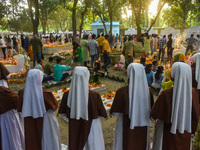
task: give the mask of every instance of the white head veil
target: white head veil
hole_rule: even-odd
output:
[[[72,80],[68,97],[68,101],[67,104],[69,108],[71,108],[70,118],[72,118],[78,120],[81,118],[81,119],[88,120],[88,107],[89,89],[89,80],[90,74],[87,68],[85,67],[75,67],[73,76]]]
[[[197,89],[200,89],[200,53],[195,53],[197,54],[193,55],[193,62],[197,63],[196,64],[196,68],[195,79],[196,80],[198,84],[197,85]]]
[[[46,110],[44,102],[43,91],[42,86],[43,74],[44,73],[37,69],[33,69],[29,71],[28,74],[26,81],[23,98],[22,116],[25,117],[30,117],[28,116],[35,118],[43,117],[43,116],[46,111]]]
[[[187,64],[181,62],[177,62],[173,64],[171,71],[171,76],[174,80],[173,94],[172,103],[171,122],[172,124],[171,129],[171,133],[176,134],[176,130],[183,134],[185,130],[186,131],[190,133],[191,133],[191,122],[192,102],[192,79],[191,66],[190,66]]]
[[[150,95],[147,80],[145,72],[143,65],[137,63],[133,63],[128,66],[127,72],[129,79],[129,117],[131,121],[130,124],[130,129],[134,129],[134,127],[143,126],[151,126],[150,114],[151,108],[150,99]]]

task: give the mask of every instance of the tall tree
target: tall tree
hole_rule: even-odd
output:
[[[108,8],[109,17],[110,23],[110,34],[112,34],[113,20],[115,14],[117,14],[117,13],[120,9],[122,7],[123,1],[119,0],[106,0],[105,2]]]
[[[82,33],[84,21],[86,13],[87,13],[91,6],[91,0],[83,0],[82,3],[82,5],[80,9],[81,21],[79,28],[80,38]]]
[[[94,14],[98,15],[101,20],[102,24],[103,22],[104,30],[105,34],[107,34],[107,29],[105,24],[108,20],[108,11],[106,9],[105,5],[104,0],[103,1],[101,0],[94,0],[92,1],[93,9],[94,9],[93,12]]]
[[[27,0],[30,13],[30,15],[33,27],[33,32],[34,34],[38,34],[39,19],[39,1],[37,0]]]
[[[78,0],[74,0],[72,12],[72,21],[73,35],[73,41],[75,41],[77,35],[75,34],[77,34],[76,31],[76,12],[77,8]]]
[[[141,29],[142,31],[141,25],[143,17],[141,16],[143,15],[142,12],[144,12],[147,7],[149,7],[149,5],[151,1],[152,0],[128,0],[128,1],[130,4],[135,17],[137,29],[137,35],[140,36],[141,36]]]
[[[192,2],[192,0],[177,0],[179,1],[174,1],[171,3],[171,7],[163,11],[165,13],[163,13],[164,15],[163,16],[164,22],[170,26],[180,29],[182,34],[184,33],[184,28],[185,30],[188,26],[187,21],[186,23],[189,13],[189,12],[193,5]]]

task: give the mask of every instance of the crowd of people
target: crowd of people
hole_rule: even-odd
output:
[[[109,118],[99,93],[89,90],[89,84],[90,74],[87,67],[89,62],[91,67],[94,68],[94,62],[98,61],[101,53],[104,59],[103,69],[108,73],[108,66],[111,62],[111,56],[114,40],[120,43],[120,38],[102,34],[96,38],[96,34],[92,34],[90,41],[87,34],[79,41],[73,41],[73,54],[72,58],[75,66],[71,83],[70,90],[64,93],[60,106],[54,96],[51,92],[42,88],[42,82],[47,80],[64,81],[69,75],[66,71],[70,70],[72,66],[65,66],[61,57],[57,57],[55,66],[53,66],[54,57],[50,57],[47,63],[43,65],[41,57],[42,42],[36,35],[29,41],[29,45],[32,45],[33,55],[33,69],[29,69],[24,89],[17,94],[10,90],[7,80],[9,79],[9,72],[1,62],[0,65],[0,149],[5,150],[61,150],[61,144],[59,127],[57,119],[54,113],[58,108],[58,113],[67,117],[69,121],[68,150],[104,150],[105,146],[101,123],[101,118]],[[159,50],[159,60],[163,60],[165,50],[167,47],[168,60],[172,64],[167,70],[156,60],[147,65],[145,57],[142,57],[140,63],[132,63],[135,56],[134,50],[136,39],[132,36],[128,36],[121,52],[125,55],[125,62],[127,70],[128,81],[128,85],[117,90],[113,103],[109,112],[109,116],[117,116],[115,127],[113,150],[130,150],[128,149],[143,150],[151,149],[156,150],[189,150],[192,146],[191,137],[195,135],[199,121],[200,109],[200,51],[193,52],[193,44],[198,45],[198,40],[193,38],[193,34],[187,41],[188,47],[185,54],[179,52],[172,57],[174,40],[171,35],[160,37],[154,35],[150,38],[148,34],[143,35],[145,36],[137,39],[144,47],[145,51],[145,55],[150,55]],[[152,118],[156,121],[153,137],[153,142],[152,147],[149,140],[150,134],[149,129],[152,125]],[[8,44],[0,36],[1,49],[8,48]],[[152,91],[156,91],[158,96],[155,102]],[[192,52],[187,61],[187,52],[191,49]],[[25,51],[28,48],[24,46]]]
[[[127,75],[129,79],[128,85],[118,89],[112,106],[109,114],[117,117],[114,137],[113,149],[116,150],[128,149],[145,150],[150,148],[149,131],[149,127],[152,126],[152,119],[156,120],[155,130],[153,137],[153,150],[167,150],[171,149],[182,150],[182,149],[189,150],[191,146],[191,136],[195,134],[198,125],[200,108],[199,103],[200,76],[199,72],[200,58],[200,53],[198,52],[191,57],[193,58],[192,65],[186,63],[184,54],[180,54],[174,57],[170,72],[170,79],[174,84],[170,87],[161,91],[156,101],[154,102],[151,86],[156,88],[160,88],[160,83],[164,80],[163,67],[158,65],[156,61],[151,64],[147,64],[145,69],[143,64],[135,63],[130,63],[127,69]],[[42,89],[42,80],[44,80],[44,73],[38,69],[31,69],[28,73],[25,88],[19,91],[18,95],[11,91],[8,85],[5,84],[9,74],[8,70],[1,64],[0,109],[1,146],[2,150],[11,149],[61,150],[61,146],[58,122],[54,113],[58,107],[58,103],[52,93],[47,90]],[[80,150],[86,149],[91,150],[101,150],[105,149],[104,141],[101,123],[101,118],[107,118],[107,113],[103,105],[100,95],[96,92],[89,90],[89,84],[90,74],[87,67],[77,66],[74,70],[73,76],[69,91],[65,92],[58,111],[59,114],[64,114],[69,120],[69,125],[68,148],[71,150],[75,149]],[[58,72],[67,69],[60,65],[62,59],[57,59],[57,65],[53,67]],[[149,75],[153,75],[153,82],[149,82]],[[52,58],[49,58],[49,62],[46,66],[51,66]],[[49,74],[53,71],[47,69]],[[62,77],[57,76],[59,81]],[[151,73],[153,69],[156,73]]]

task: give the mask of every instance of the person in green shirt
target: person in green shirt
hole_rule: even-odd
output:
[[[81,39],[80,45],[82,49],[82,54],[83,58],[84,66],[87,66],[87,64],[89,61],[89,57],[88,42],[88,35],[84,35],[82,41]]]
[[[78,67],[79,62],[81,66],[82,64],[83,57],[82,54],[82,49],[80,45],[76,42],[73,42],[72,46],[73,44],[73,59],[76,67],[77,65]]]
[[[46,63],[44,67],[44,73],[48,75],[51,75],[53,72],[53,66],[52,65],[53,61],[53,57],[49,57],[49,62]]]
[[[63,61],[59,56],[57,59],[57,63],[54,67],[53,70],[54,72],[53,77],[54,81],[62,81],[66,79],[69,75],[67,72],[65,73],[62,72],[65,71],[67,71],[71,69],[71,67],[69,66],[67,67],[63,65]]]

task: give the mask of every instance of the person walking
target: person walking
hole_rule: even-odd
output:
[[[168,35],[167,47],[167,51],[168,61],[172,62],[171,61],[172,55],[173,50],[172,47],[172,39],[171,35]]]
[[[36,59],[41,59],[41,50],[42,44],[41,40],[37,37],[37,34],[34,34],[34,38],[31,39],[30,44],[31,46],[32,44],[33,58],[33,67],[35,67],[36,57],[38,58]]]
[[[96,60],[98,60],[99,52],[99,46],[97,41],[95,40],[96,36],[94,33],[92,36],[92,39],[88,42],[88,46],[90,54],[91,60],[91,68],[93,68],[93,65]]]
[[[107,66],[111,63],[111,55],[110,57],[111,51],[109,43],[109,35],[105,35],[105,41],[104,39],[102,49],[104,60],[104,66],[103,64],[102,69],[103,67],[108,74]]]

